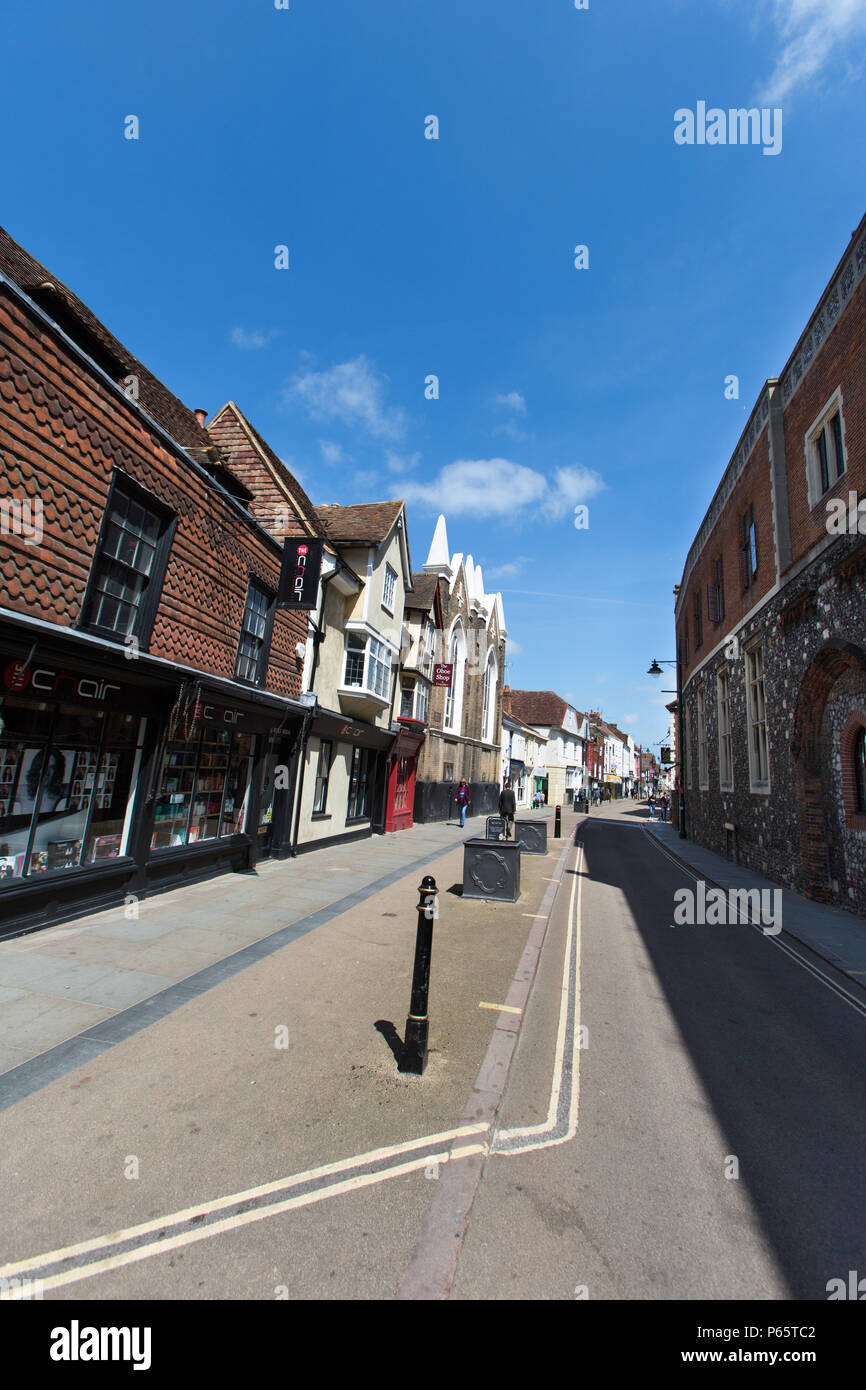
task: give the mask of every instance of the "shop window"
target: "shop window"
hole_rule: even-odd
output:
[[[265,679],[267,672],[267,659],[272,625],[274,602],[273,597],[251,581],[249,586],[241,628],[235,674],[237,679],[252,684],[258,684]]]
[[[121,641],[134,636],[141,647],[146,647],[150,637],[166,567],[175,520],[167,510],[129,480],[120,481],[116,478],[111,488],[84,604],[82,626],[110,640]]]
[[[327,740],[320,741],[319,756],[314,791],[313,814],[326,814],[328,786],[332,754],[332,742]]]
[[[156,803],[151,850],[180,846],[241,833],[245,830],[247,804],[253,752],[253,736],[214,726],[195,726],[188,737],[175,737],[166,749]]]
[[[136,715],[108,712],[85,706],[61,705],[9,698],[0,712],[0,879],[19,879],[49,872],[72,869],[125,854],[131,816],[130,811],[146,721]]]
[[[347,813],[347,821],[368,818],[369,812],[370,775],[372,751],[355,746],[352,751],[349,794]]]

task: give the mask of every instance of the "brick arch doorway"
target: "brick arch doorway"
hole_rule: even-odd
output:
[[[832,792],[826,767],[821,757],[821,736],[826,705],[838,681],[850,671],[862,671],[866,676],[866,650],[856,644],[840,639],[832,639],[813,657],[800,684],[793,722],[792,754],[795,761],[800,811],[800,853],[796,876],[796,887],[807,896],[819,901],[832,901],[827,842],[829,803]]]

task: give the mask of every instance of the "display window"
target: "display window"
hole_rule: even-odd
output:
[[[169,742],[165,753],[156,804],[151,850],[187,845],[240,833],[245,831],[253,753],[253,734],[235,732],[219,726],[196,726],[188,738],[178,737]]]
[[[131,806],[147,720],[133,714],[111,712],[88,705],[70,705],[8,696],[0,709],[0,880],[21,879],[39,874],[72,869],[125,854],[131,819]]]

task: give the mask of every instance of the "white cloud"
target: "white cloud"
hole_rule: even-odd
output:
[[[817,78],[832,59],[837,70],[840,58],[839,50],[850,43],[853,47],[866,33],[866,6],[862,0],[768,0],[773,22],[778,31],[781,47],[774,69],[758,98],[763,104],[777,105],[790,96],[795,89]]]
[[[639,716],[635,713],[627,713],[622,716],[622,722],[618,724],[621,729],[625,725],[633,725],[639,723]]]
[[[585,502],[606,486],[598,473],[584,468],[558,468],[551,479],[530,468],[504,458],[474,460],[457,460],[443,467],[437,477],[429,483],[408,484],[404,489],[405,499],[440,510],[445,498],[449,514],[455,515],[523,520],[539,516],[546,520],[563,518],[577,502]]]
[[[256,350],[266,348],[277,334],[276,330],[265,332],[258,330],[247,331],[237,325],[231,331],[230,337],[233,344],[243,350]]]
[[[523,655],[523,648],[509,635],[506,639],[506,659],[510,656],[518,656]]]
[[[525,399],[518,391],[512,391],[505,394],[497,394],[494,401],[495,405],[498,407],[510,410],[522,415],[526,414],[527,408]]]
[[[516,577],[522,572],[528,562],[529,557],[519,556],[513,561],[504,563],[484,570],[485,581]],[[511,645],[511,638],[508,643]]]
[[[421,458],[420,452],[415,452],[408,456],[399,455],[391,451],[387,451],[386,458],[386,467],[391,474],[401,474],[416,468]]]
[[[379,439],[398,440],[405,431],[404,413],[398,408],[385,406],[385,390],[387,378],[377,373],[364,354],[323,371],[309,370],[297,373],[284,389],[284,399],[303,401],[311,418],[319,420],[334,420]]]
[[[345,462],[350,461],[350,457],[345,452],[342,447],[338,442],[327,440],[318,440],[319,446],[322,457],[325,462],[330,465],[334,465]]]

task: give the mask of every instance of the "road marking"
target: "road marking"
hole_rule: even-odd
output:
[[[485,1002],[480,1002],[478,1005],[479,1008],[511,1013],[519,1015],[524,1011],[517,1007]]]
[[[540,914],[522,913],[521,915],[526,918],[530,918],[538,920],[547,920],[547,914]]]
[[[549,1106],[546,1120],[542,1124],[495,1131],[489,1150],[492,1155],[521,1153],[568,1142],[575,1137],[577,1129],[579,1090],[579,1036],[580,929],[583,880],[582,865],[583,843],[578,848],[568,910],[568,929],[562,975],[560,1010]],[[569,1061],[566,1074],[566,1057]]]
[[[327,1198],[362,1189],[425,1167],[431,1163],[443,1164],[487,1151],[487,1144],[475,1144],[449,1151],[445,1150],[405,1163],[395,1165],[374,1174],[359,1175],[314,1191],[235,1215],[165,1240],[158,1240],[129,1251],[40,1280],[41,1290],[49,1290],[67,1285],[168,1252],[294,1209],[314,1204]],[[16,1288],[0,1294],[1,1301],[21,1292]]]
[[[866,1001],[857,998],[787,943],[780,940],[778,935],[768,935],[763,929],[761,923],[752,922],[750,918],[741,918],[738,924],[750,926],[796,962],[805,971],[811,974],[861,1016],[866,1017]],[[675,856],[649,831],[645,831],[650,840],[663,855],[681,871],[685,870],[696,882],[701,881],[700,876],[691,866],[685,864]],[[851,974],[864,972],[841,972]],[[704,882],[715,882],[704,878]],[[795,942],[800,940],[794,937]],[[737,909],[739,915],[739,903]]]
[[[0,1278],[40,1270],[190,1223],[227,1208],[254,1201],[257,1207],[144,1243],[133,1248],[50,1275],[38,1276],[45,1291],[75,1283],[276,1215],[380,1183],[427,1167],[494,1151],[486,1141],[428,1152],[417,1158],[387,1165],[370,1174],[352,1171],[450,1141],[489,1134],[490,1125],[477,1122],[345,1159],[204,1203],[112,1233],[93,1238],[0,1267]],[[568,1142],[576,1133],[578,1093],[577,1000],[579,972],[579,928],[583,875],[574,873],[568,911],[569,925],[559,1027],[548,1120],[544,1124],[496,1133],[503,1154]],[[260,1199],[309,1183],[319,1183],[313,1190],[270,1203]],[[570,1067],[566,1079],[566,1045],[573,1031]],[[502,1011],[523,1014],[512,1006],[481,1004]],[[565,1107],[565,1132],[557,1132],[557,1123]],[[20,1292],[16,1289],[0,1292],[0,1302]],[[549,914],[521,914],[536,920],[547,920]],[[350,1175],[330,1184],[325,1179],[343,1173]],[[576,868],[580,866],[583,846],[579,844]],[[575,891],[577,895],[577,914],[575,919]]]
[[[488,1124],[475,1124],[441,1132],[339,1161],[194,1206],[106,1235],[97,1237],[4,1266],[0,1270],[0,1277],[8,1277],[29,1268],[42,1267],[125,1242],[166,1228],[202,1218],[217,1211],[313,1181],[408,1153],[413,1150],[488,1132]]]

